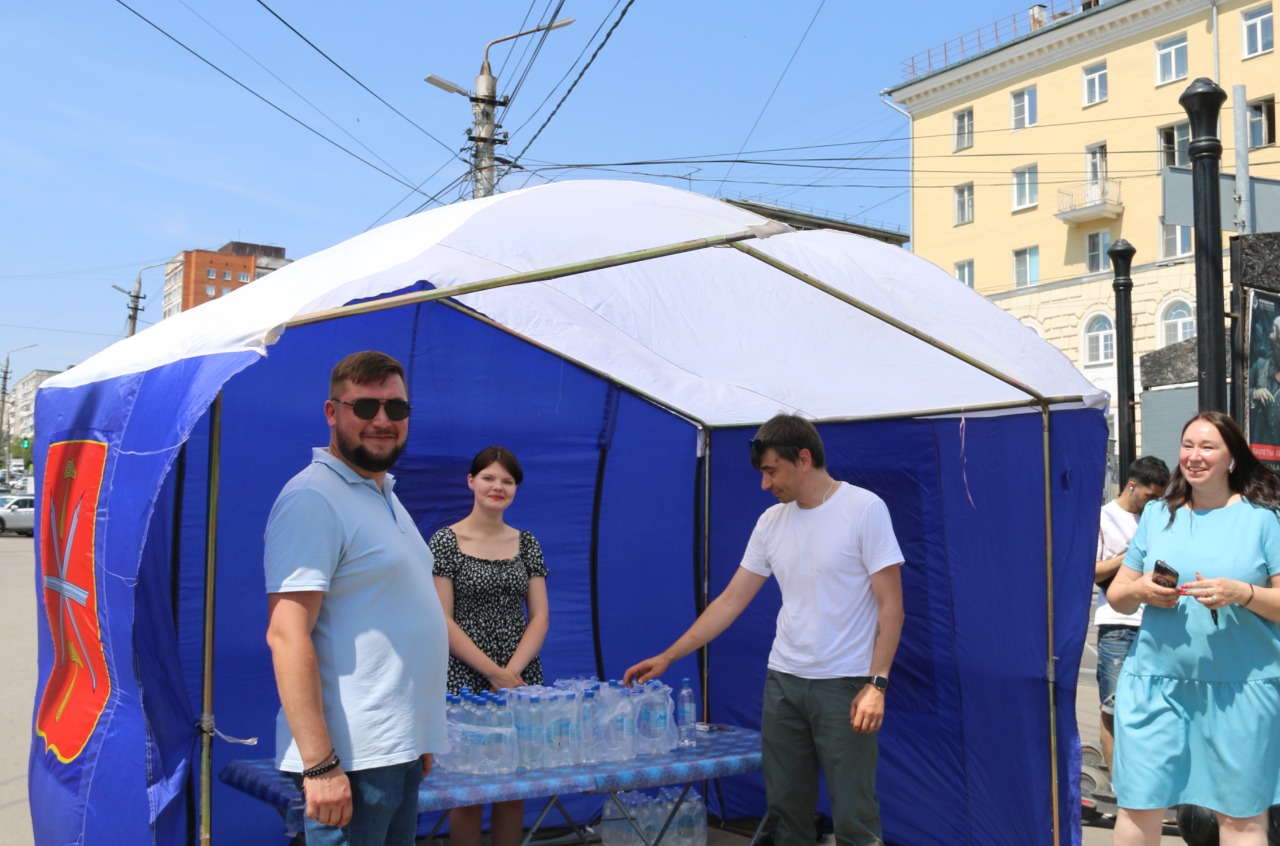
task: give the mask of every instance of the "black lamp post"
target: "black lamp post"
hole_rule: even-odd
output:
[[[1113,243],[1108,250],[1114,273],[1113,289],[1115,293],[1117,385],[1117,413],[1118,473],[1122,484],[1130,466],[1136,458],[1136,436],[1134,396],[1133,340],[1131,294],[1132,289],[1131,266],[1136,250],[1127,240],[1121,239]]]
[[[1225,91],[1211,80],[1202,77],[1195,80],[1180,96],[1179,102],[1189,116],[1191,135],[1189,150],[1193,173],[1194,249],[1195,255],[1199,397],[1199,410],[1227,412],[1226,381],[1226,364],[1223,354],[1226,344],[1223,301],[1223,272],[1221,238],[1219,179],[1222,144],[1216,133],[1220,110],[1227,97]]]

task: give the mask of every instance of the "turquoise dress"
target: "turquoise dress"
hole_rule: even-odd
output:
[[[1160,809],[1183,803],[1201,805],[1233,817],[1249,818],[1280,802],[1280,626],[1236,604],[1218,609],[1219,623],[1215,627],[1209,610],[1191,597],[1181,597],[1173,609],[1146,606],[1139,634],[1123,666],[1116,692],[1114,782],[1120,806],[1133,809]],[[1160,559],[1179,572],[1179,584],[1195,580],[1197,571],[1205,578],[1226,577],[1265,587],[1280,570],[1280,521],[1275,513],[1242,501],[1223,508],[1206,511],[1181,510],[1172,526],[1164,502],[1151,502],[1145,509],[1125,559],[1125,566],[1146,572]]]

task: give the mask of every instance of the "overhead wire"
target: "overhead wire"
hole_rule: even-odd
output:
[[[367,86],[321,49],[262,0],[255,1],[308,45],[336,68],[377,100],[451,154],[456,156],[456,151],[403,113]]]
[[[379,161],[407,181],[409,177],[402,173],[360,140],[313,102],[279,76],[193,8],[184,0],[177,0],[181,5],[277,81],[328,121],[337,129]]]
[[[533,55],[525,62],[521,59],[523,66],[516,83],[507,96],[506,103],[502,108],[502,113],[498,116],[497,123],[500,125],[511,105],[515,100],[534,65],[551,31],[550,29],[543,29],[533,48]],[[564,0],[559,0],[556,7],[551,13],[548,25],[555,22],[559,17],[560,12],[563,8]],[[525,55],[527,55],[529,45],[526,45]]]
[[[306,130],[338,149],[387,177],[407,187],[413,187],[409,182],[369,161],[321,132],[256,91],[193,49],[152,21],[122,0],[114,0],[120,5],[177,45],[239,87]]]
[[[739,156],[746,146],[771,102],[773,98],[802,47],[825,4],[825,0],[822,0],[796,46],[792,54],[756,118],[751,128],[744,139],[739,151]],[[725,179],[733,171],[733,165],[725,172]]]
[[[549,89],[543,100],[529,115],[519,127],[511,131],[511,134],[517,134],[535,118],[545,105],[549,102],[556,91],[568,80],[574,69],[587,53],[593,43],[620,4],[623,0],[615,0],[614,6],[602,18],[596,29],[584,43],[583,47],[576,59],[570,65],[556,85]]]
[[[635,0],[628,0],[619,15],[578,75],[554,108],[519,154],[513,157],[511,164],[514,165],[524,155],[553,119],[599,55],[625,17]]]

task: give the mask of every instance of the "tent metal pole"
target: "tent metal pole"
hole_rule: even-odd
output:
[[[786,263],[772,257],[749,245],[735,242],[732,247],[879,320],[1013,387],[1042,403],[1046,398],[1034,389],[1012,377],[997,370],[956,348],[915,328],[885,312],[859,300],[840,290]]]
[[[201,771],[199,841],[203,846],[209,846],[211,839],[212,745],[214,734],[213,705],[213,658],[218,499],[220,467],[220,450],[222,395],[220,390],[210,408],[210,430],[207,518],[203,667],[201,729]]]
[[[1043,451],[1044,500],[1047,626],[1047,666],[1049,737],[1051,792],[1053,820],[1053,845],[1060,846],[1059,783],[1057,747],[1056,671],[1054,576],[1051,459],[1050,417],[1049,404],[1045,402],[1041,404]]]
[[[502,276],[444,288],[439,288],[329,309],[296,317],[283,324],[284,329],[351,316],[375,312],[397,307],[431,301],[531,282],[545,281],[719,246],[729,245],[759,237],[755,232],[749,230],[738,233],[713,236],[547,268]]]

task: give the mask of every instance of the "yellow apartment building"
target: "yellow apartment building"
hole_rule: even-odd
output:
[[[1220,118],[1223,174],[1236,171],[1233,88],[1243,84],[1249,171],[1253,178],[1280,178],[1275,106],[1280,70],[1275,50],[1273,0],[1052,0],[981,31],[964,35],[904,62],[905,81],[885,91],[886,101],[911,119],[912,244],[915,253],[953,273],[1060,348],[1098,386],[1115,394],[1114,275],[1106,251],[1121,237],[1135,246],[1132,301],[1135,357],[1195,334],[1195,287],[1191,226],[1164,220],[1164,169],[1188,165],[1189,126],[1178,98],[1198,76],[1215,80],[1229,94]]]

